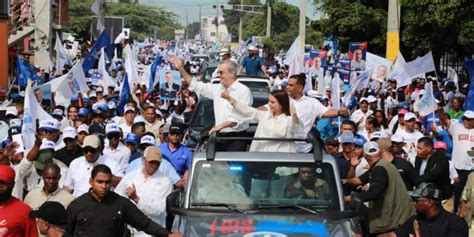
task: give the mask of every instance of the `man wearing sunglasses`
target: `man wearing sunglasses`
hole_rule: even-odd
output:
[[[84,156],[74,159],[70,164],[66,180],[64,185],[64,189],[72,193],[74,197],[78,197],[88,191],[90,187],[89,182],[90,175],[92,170],[96,165],[105,163],[104,157],[100,155],[100,138],[96,135],[90,135],[85,137],[82,147],[83,149]]]
[[[408,219],[405,223],[396,230],[396,236],[468,236],[468,227],[465,221],[460,217],[443,209],[441,203],[442,195],[440,190],[435,188],[434,184],[428,183],[421,183],[417,189],[409,192],[409,194],[415,202],[416,214]]]
[[[453,145],[452,162],[459,176],[460,184],[454,187],[454,210],[456,213],[460,198],[468,177],[474,167],[473,165],[472,158],[465,152],[468,150],[472,150],[474,147],[474,111],[466,110],[462,117],[463,122],[461,123],[456,120],[450,120],[447,114],[445,114],[442,108],[439,108],[438,112],[440,116],[441,123],[447,130],[451,136],[453,141]]]
[[[121,179],[125,174],[131,155],[131,151],[121,142],[122,132],[119,126],[115,124],[108,124],[106,127],[106,137],[108,141],[105,146],[103,152],[104,158],[108,165],[111,169],[114,176],[112,180],[112,184],[115,188],[117,186]]]

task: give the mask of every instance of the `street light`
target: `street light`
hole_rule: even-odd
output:
[[[216,21],[216,43],[220,42],[219,41],[219,8],[223,10],[224,8],[224,6],[220,4],[216,4],[218,5],[213,5],[213,8],[216,9],[216,16],[217,14]]]

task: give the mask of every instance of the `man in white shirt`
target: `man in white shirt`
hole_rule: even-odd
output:
[[[442,125],[447,128],[447,130],[451,136],[453,141],[453,147],[452,162],[458,173],[460,181],[459,185],[455,186],[454,189],[455,201],[454,205],[456,211],[462,191],[467,182],[467,178],[471,172],[474,167],[472,158],[467,153],[467,151],[474,150],[474,111],[468,110],[463,114],[463,125],[455,120],[450,120],[448,116],[444,112],[441,108],[438,111]]]
[[[232,115],[231,117],[232,105],[226,100],[221,98],[221,94],[224,90],[228,90],[231,97],[236,98],[240,103],[251,106],[253,102],[253,100],[250,89],[241,83],[237,81],[238,65],[230,60],[223,61],[218,68],[218,72],[220,80],[219,84],[204,83],[198,81],[185,71],[182,60],[176,57],[173,57],[169,59],[180,72],[190,90],[196,92],[198,95],[212,99],[214,102],[215,126],[208,132],[219,132],[221,136],[242,136],[244,131],[248,128],[249,124]],[[223,149],[227,151],[245,151],[247,146],[246,141],[228,141],[220,143],[217,147]]]
[[[361,134],[364,133],[365,129],[365,123],[367,118],[373,114],[373,111],[368,108],[369,104],[368,98],[362,97],[359,102],[359,104],[360,108],[355,111],[354,112],[351,116],[351,120],[355,122],[357,126],[357,133]]]
[[[121,142],[120,143],[121,133],[120,128],[115,124],[108,124],[106,127],[106,136],[108,140],[104,148],[103,153],[104,158],[112,172],[114,176],[112,182],[113,187],[116,187],[120,181],[120,180],[125,174],[129,160],[131,155],[131,151]]]
[[[97,135],[90,135],[85,137],[82,147],[83,148],[84,156],[74,159],[71,163],[69,167],[69,171],[64,185],[64,189],[69,192],[73,194],[76,198],[87,192],[90,188],[89,180],[91,175],[91,172],[94,167],[99,164],[104,164],[104,158],[100,154],[100,141]]]
[[[166,226],[166,197],[172,192],[172,184],[169,178],[158,170],[162,159],[161,151],[156,146],[151,146],[144,150],[143,168],[134,170],[132,171],[123,178],[115,190],[117,194],[127,197],[142,211],[151,219],[155,222],[163,226]],[[134,236],[149,236],[142,232],[135,232]]]
[[[423,134],[415,129],[415,125],[417,120],[416,116],[414,113],[408,112],[404,117],[405,125],[403,129],[398,129],[396,133],[395,134],[402,138],[405,144],[404,149],[408,154],[408,161],[410,161],[414,166],[415,162],[417,153],[416,147],[419,139],[423,137]]]
[[[310,97],[305,96],[303,93],[306,81],[304,77],[298,74],[290,76],[286,90],[287,93],[290,98],[290,102],[292,103],[296,110],[297,115],[304,127],[304,134],[308,134],[314,126],[316,119],[323,117],[326,118],[330,118],[340,116],[349,116],[349,112],[346,108],[336,109],[330,109],[321,104],[318,100]],[[296,152],[304,152],[306,153],[311,151],[313,145],[303,142],[296,142]],[[260,109],[265,109],[261,107]]]
[[[125,105],[124,108],[124,114],[122,122],[119,125],[119,126],[123,133],[125,135],[132,132],[132,127],[134,120],[136,116],[136,112],[134,107],[129,105]]]

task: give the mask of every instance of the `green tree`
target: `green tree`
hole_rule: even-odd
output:
[[[111,16],[124,17],[124,27],[131,29],[131,37],[138,40],[142,40],[147,36],[153,36],[153,27],[157,25],[160,29],[160,39],[168,40],[174,38],[174,30],[182,27],[176,22],[176,16],[174,13],[166,11],[160,8],[157,8],[144,5],[125,3],[108,3],[106,9],[106,15]],[[69,7],[70,13],[70,30],[85,38],[90,34],[90,25],[93,14],[90,8],[93,4],[93,0],[71,0]]]
[[[310,27],[327,35],[332,35],[338,39],[341,51],[347,51],[349,42],[359,42],[368,41],[369,50],[374,53],[381,55],[385,55],[385,49],[387,22],[387,5],[380,3],[386,1],[342,0],[314,0],[313,2],[319,11],[321,11],[326,17],[318,21],[314,21]]]
[[[194,22],[190,24],[188,24],[187,29],[188,32],[187,33],[189,39],[193,39],[198,33],[199,35],[200,29],[200,22]]]
[[[274,48],[279,49],[288,49],[294,40],[298,35],[299,15],[299,11],[298,7],[288,4],[283,1],[274,1],[272,6],[271,38],[263,40],[264,44],[270,45]],[[253,36],[264,36],[266,33],[266,23],[267,15],[266,8],[260,8],[264,10],[264,14],[243,14],[243,39]],[[308,28],[306,34],[306,42],[310,44],[322,44],[323,36],[322,32],[318,32],[312,28]],[[229,14],[225,21],[230,33],[235,29],[236,34],[238,34],[238,30],[239,18]],[[241,2],[232,0],[228,4],[238,4]],[[231,18],[228,21],[227,18]]]
[[[414,58],[423,54],[431,50],[435,61],[438,62],[443,53],[452,50],[457,53],[460,57],[469,56],[474,53],[474,36],[474,4],[470,1],[435,1],[413,0],[403,0],[402,5],[401,48],[403,53],[410,58]]]
[[[474,5],[472,1],[454,0],[429,1],[424,0],[401,0],[401,18],[400,41],[401,52],[408,60],[424,54],[431,50],[436,64],[438,65],[442,54],[448,51],[454,51],[461,57],[472,55],[474,51],[474,36]],[[386,33],[388,1],[366,0],[313,0],[313,4],[322,12],[324,17],[320,20],[313,22],[311,28],[329,35],[331,34],[339,40],[341,51],[347,51],[348,43],[352,41],[369,41],[369,51],[381,55],[385,55],[386,43]]]

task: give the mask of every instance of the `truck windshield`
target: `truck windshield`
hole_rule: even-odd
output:
[[[251,209],[267,209],[272,206],[294,206],[307,207],[313,210],[324,211],[329,209],[334,210],[339,210],[338,193],[333,170],[330,164],[274,162],[242,162],[220,161],[201,161],[196,164],[191,192],[191,207],[242,206],[247,206]]]

